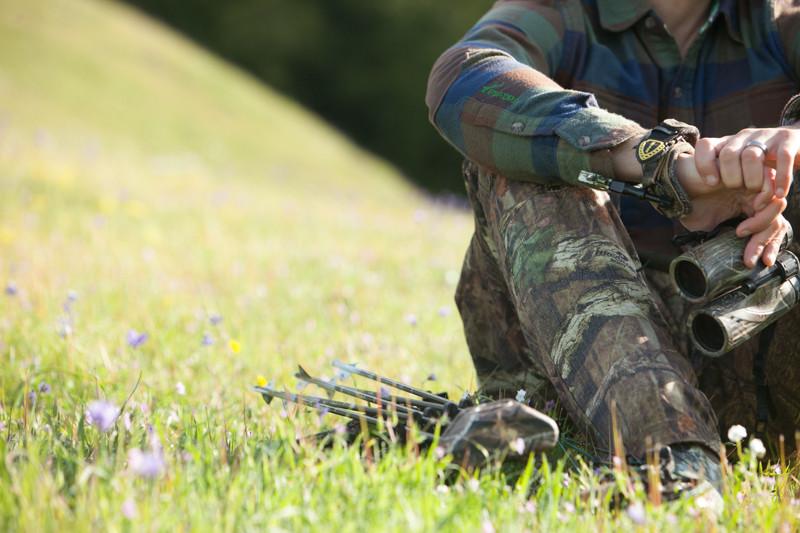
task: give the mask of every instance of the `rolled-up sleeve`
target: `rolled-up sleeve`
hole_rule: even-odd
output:
[[[545,1],[499,1],[464,37],[437,60],[430,75],[426,98],[430,120],[445,139],[467,158],[511,178],[549,184],[561,182],[575,183],[579,170],[592,169],[613,177],[609,149],[644,131],[636,122],[600,108],[592,94],[565,89],[553,80],[554,73],[565,67],[565,23],[561,9]]]

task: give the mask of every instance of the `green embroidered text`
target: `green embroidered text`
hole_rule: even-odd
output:
[[[496,83],[482,87],[480,92],[487,95],[491,97],[498,98],[507,102],[511,103],[516,101],[518,97],[509,93],[498,90],[503,87],[503,83]]]

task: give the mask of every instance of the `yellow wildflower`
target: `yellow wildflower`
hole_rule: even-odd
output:
[[[12,228],[3,226],[0,226],[0,245],[9,245],[13,243],[16,239],[16,234]]]
[[[240,342],[234,339],[230,339],[232,340],[229,340],[229,347],[231,351],[235,354],[238,354],[241,350],[241,346]]]
[[[267,386],[268,382],[266,378],[262,375],[259,374],[256,378],[256,382],[257,386],[262,387],[263,387]]]

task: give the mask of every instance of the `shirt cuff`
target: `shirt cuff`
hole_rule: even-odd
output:
[[[589,107],[581,110],[562,122],[555,131],[559,139],[557,152],[559,172],[563,180],[577,185],[577,177],[581,170],[590,170],[612,179],[616,177],[613,166],[611,149],[645,131],[640,125],[624,117],[596,107]]]

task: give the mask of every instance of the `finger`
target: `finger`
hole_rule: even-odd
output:
[[[749,268],[755,267],[764,250],[765,244],[767,236],[760,232],[750,238],[745,248],[743,255],[743,263]]]
[[[734,189],[743,187],[743,178],[740,154],[744,144],[749,135],[739,135],[732,136],[719,152],[719,158],[720,176],[723,183],[727,188]]]
[[[780,251],[780,245],[783,239],[783,235],[779,235],[774,239],[770,240],[765,246],[761,257],[763,261],[767,266],[771,266],[775,264],[777,256]]]
[[[695,146],[695,162],[698,173],[702,176],[708,185],[713,187],[718,184],[720,179],[717,158],[718,151],[720,151],[729,137],[721,138],[702,138],[698,140]]]
[[[786,198],[774,198],[767,206],[742,222],[736,227],[736,232],[739,237],[745,237],[756,234],[768,228],[781,213],[785,210],[787,203]]]
[[[766,266],[773,266],[782,241],[786,232],[785,225],[777,220],[769,227],[752,236],[744,250],[743,260],[746,266],[753,268],[760,258]]]
[[[772,198],[774,194],[774,190],[775,170],[765,166],[763,170],[763,178],[761,191],[755,197],[752,205],[756,211],[759,211],[765,207]]]
[[[796,154],[800,148],[800,136],[790,134],[778,142],[776,146],[769,151],[775,151],[777,162],[775,184],[775,192],[776,196],[783,198],[789,191],[792,181]]]
[[[769,136],[762,135],[758,135],[750,138],[745,142],[740,154],[743,179],[744,184],[747,189],[751,191],[762,190],[764,178],[764,163],[766,152],[758,146],[746,145],[753,141],[764,142],[769,140]]]

